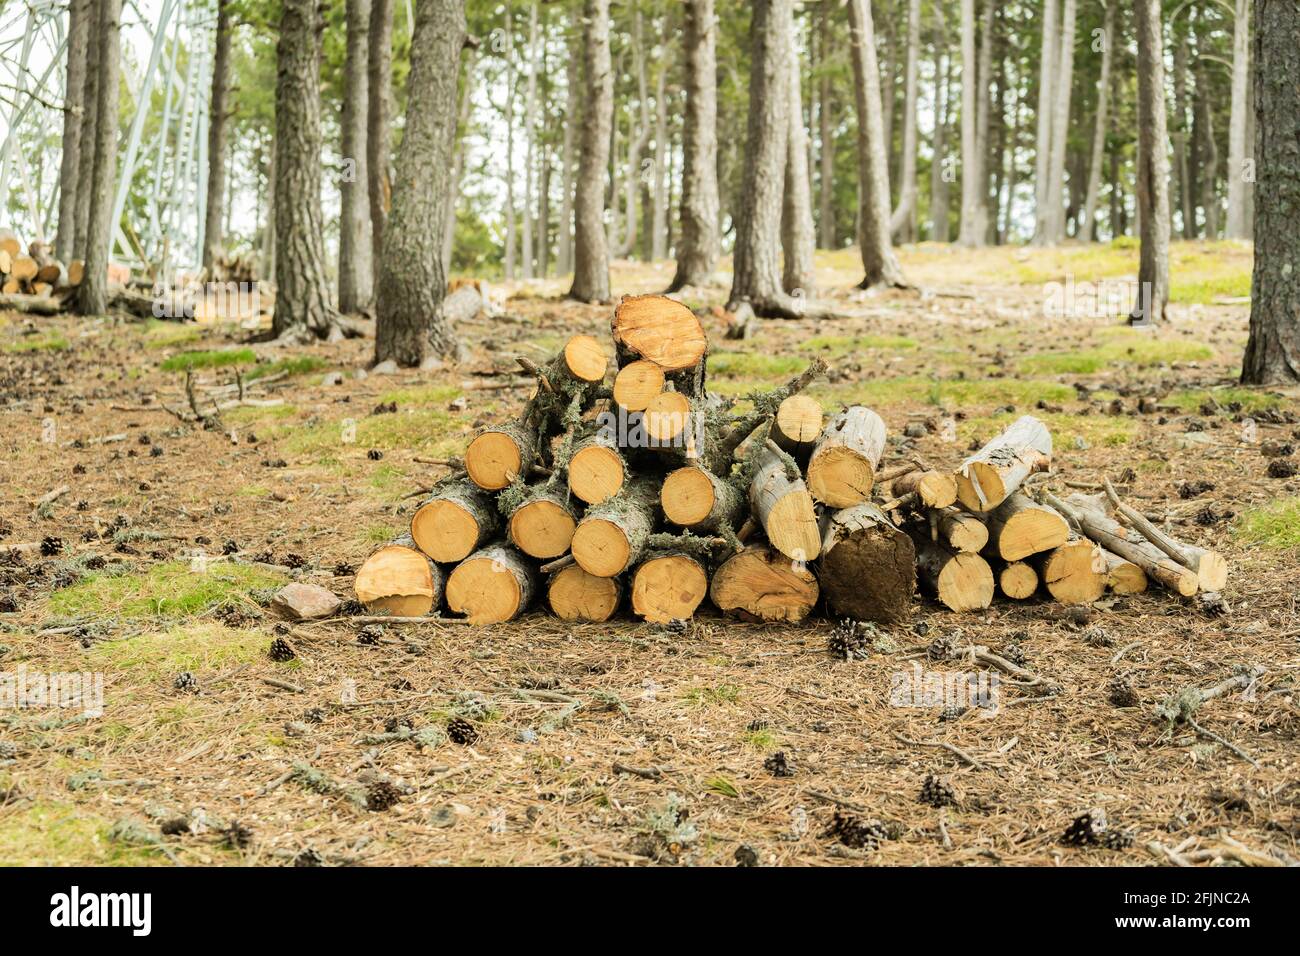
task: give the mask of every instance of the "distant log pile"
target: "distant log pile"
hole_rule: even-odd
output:
[[[52,249],[47,243],[34,241],[25,248],[15,233],[7,229],[0,229],[0,308],[37,314],[54,314],[61,310],[63,301],[80,282],[83,270],[81,260],[74,260],[66,265],[54,258]]]
[[[448,611],[480,624],[510,621],[540,602],[565,621],[606,622],[624,607],[646,621],[662,623],[691,617],[707,598],[725,614],[757,622],[798,623],[815,614],[890,623],[908,616],[918,586],[954,612],[987,608],[997,594],[1017,602],[1041,595],[1069,604],[1094,602],[1106,592],[1140,594],[1151,582],[1185,596],[1223,587],[1227,566],[1218,554],[1170,538],[1108,490],[1107,497],[1035,495],[1030,478],[1051,468],[1052,438],[1042,421],[1024,416],[954,469],[938,469],[918,460],[886,463],[887,425],[872,409],[854,404],[829,415],[803,390],[826,370],[820,360],[779,388],[726,398],[706,388],[708,343],[697,315],[674,299],[651,295],[623,298],[612,318],[613,362],[603,344],[589,335],[576,335],[547,363],[519,362],[537,380],[534,393],[515,418],[485,427],[466,448],[462,469],[441,481],[413,514],[408,535],[377,550],[356,574],[356,596],[371,612],[407,616]]]

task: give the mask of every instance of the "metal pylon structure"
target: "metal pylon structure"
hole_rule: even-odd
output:
[[[125,0],[122,23],[122,83],[132,106],[128,125],[120,132],[113,200],[113,258],[170,283],[178,270],[196,268],[201,258],[207,186],[207,143],[215,8],[212,0]],[[66,0],[31,0],[19,7],[0,1],[0,136],[0,224],[42,242],[57,230],[58,165],[65,93],[68,6]],[[31,154],[39,151],[42,163],[33,174]],[[22,196],[21,209],[13,209],[9,196]],[[51,171],[45,168],[48,155],[55,158]]]

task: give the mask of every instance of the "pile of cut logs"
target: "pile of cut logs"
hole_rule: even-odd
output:
[[[82,276],[82,262],[74,259],[68,266],[54,258],[51,247],[45,242],[33,241],[24,252],[21,240],[10,230],[0,228],[0,295],[26,295],[47,298],[62,290],[69,289],[79,284]]]
[[[408,533],[373,553],[355,575],[356,596],[372,613],[412,618],[445,610],[479,624],[512,620],[538,601],[567,621],[606,621],[626,602],[639,618],[662,623],[690,618],[708,597],[722,612],[752,621],[799,622],[821,607],[827,615],[882,623],[908,615],[918,583],[954,612],[986,608],[997,592],[1019,601],[1042,592],[1063,603],[1091,603],[1107,590],[1135,594],[1154,582],[1183,596],[1222,588],[1227,566],[1218,554],[1175,541],[1106,488],[1107,497],[1032,495],[1031,476],[1048,471],[1053,441],[1042,421],[1024,416],[952,471],[936,470],[915,459],[883,467],[887,426],[873,410],[856,404],[829,416],[802,390],[826,370],[820,360],[781,387],[729,399],[706,389],[707,337],[695,313],[663,295],[623,297],[611,320],[616,368],[610,382],[607,352],[596,338],[579,334],[543,367],[521,359],[537,386],[518,419],[487,428],[471,441],[458,468],[415,510]]]

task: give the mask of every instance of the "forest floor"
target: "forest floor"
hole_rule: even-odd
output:
[[[876,408],[897,437],[912,420],[930,424],[925,437],[890,447],[949,468],[1019,413],[1039,414],[1055,432],[1054,486],[1119,479],[1129,500],[1232,561],[1225,616],[1161,593],[1105,600],[1077,617],[1042,598],[958,616],[919,596],[908,624],[879,632],[868,660],[844,663],[826,653],[830,621],[768,627],[725,620],[706,605],[683,635],[625,617],[610,625],[569,626],[538,610],[512,624],[474,629],[455,623],[387,626],[379,643],[358,643],[359,625],[346,620],[279,628],[298,657],[273,663],[267,594],[293,577],[351,594],[351,567],[405,526],[421,492],[446,471],[420,460],[458,455],[478,426],[510,415],[528,395],[513,356],[547,357],[572,333],[607,335],[610,309],[561,302],[561,281],[522,282],[503,292],[505,315],[461,328],[473,359],[452,370],[359,376],[372,344],[361,340],[285,352],[234,326],[0,316],[0,602],[0,669],[9,674],[103,673],[103,716],[53,708],[0,710],[0,863],[368,864],[733,864],[744,846],[763,864],[1144,865],[1169,862],[1156,843],[1204,861],[1267,862],[1300,857],[1299,643],[1300,479],[1269,477],[1270,451],[1299,440],[1300,394],[1235,387],[1247,326],[1250,248],[1232,245],[1176,244],[1171,320],[1156,332],[1125,329],[1117,319],[1046,316],[1047,282],[1121,281],[1133,273],[1136,250],[1112,247],[964,252],[926,245],[903,251],[906,270],[927,292],[856,293],[853,252],[821,255],[818,279],[841,319],[764,323],[757,339],[732,343],[711,318],[710,387],[734,393],[782,381],[820,354],[833,372],[811,392],[829,408],[856,401]],[[928,664],[920,651],[936,636],[957,634],[998,651],[1013,642],[1060,694],[1005,684],[998,711],[941,721],[938,709],[890,706],[894,676]],[[1220,682],[1240,667],[1263,668],[1252,688],[1206,702],[1195,719],[1240,752],[1152,715],[1166,696]],[[184,423],[186,368],[199,400],[240,377],[252,402],[220,412],[229,434]],[[1073,818],[1095,806],[1137,840],[1130,848],[1079,849],[1060,843]],[[890,838],[873,851],[848,848],[826,832],[836,806],[886,823]],[[661,289],[672,267],[618,264],[617,293]],[[927,773],[951,776],[958,805],[938,811],[916,799]],[[469,746],[437,741],[451,714],[471,715],[479,738]],[[396,784],[401,798],[384,812],[363,809],[361,797],[375,780]],[[1131,678],[1140,704],[1116,707],[1106,689],[1117,674]],[[692,307],[721,304],[726,288],[689,291]],[[794,774],[775,777],[764,762],[781,750]],[[191,833],[161,836],[161,824],[184,817]],[[173,686],[185,670],[198,680],[190,692]],[[956,440],[939,423],[956,414]]]

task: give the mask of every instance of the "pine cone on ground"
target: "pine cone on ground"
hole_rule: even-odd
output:
[[[877,820],[864,820],[850,813],[837,809],[834,813],[831,823],[825,835],[833,838],[843,845],[856,849],[875,849],[888,838],[888,832],[884,824]]]
[[[367,809],[376,812],[386,811],[399,802],[401,797],[401,791],[389,781],[375,781],[368,787],[366,797]]]
[[[282,663],[290,661],[296,658],[296,653],[293,648],[287,641],[282,638],[275,638],[269,646],[268,653],[272,661]]]
[[[779,750],[767,758],[764,762],[764,768],[775,777],[792,777],[795,771],[791,767],[784,752]]]
[[[192,672],[186,671],[177,675],[174,680],[174,686],[176,690],[183,692],[194,692],[198,690],[198,680]]]
[[[734,856],[737,866],[742,867],[754,867],[759,865],[758,855],[754,849],[746,844],[741,844],[735,851]]]
[[[689,622],[683,619],[675,618],[670,620],[663,625],[663,629],[666,633],[678,635],[686,634],[689,628]]]
[[[1109,681],[1107,687],[1107,694],[1109,702],[1117,707],[1134,707],[1140,705],[1140,698],[1137,691],[1130,680],[1124,676],[1116,676]]]
[[[326,715],[326,711],[320,707],[312,707],[305,711],[302,716],[304,722],[312,724],[319,724],[324,722]]]
[[[177,836],[189,833],[191,829],[189,822],[185,817],[173,817],[163,821],[160,826],[160,832],[166,836]]]
[[[947,722],[959,720],[965,714],[969,708],[962,706],[950,706],[942,709],[939,714],[938,719],[941,722]]]
[[[855,620],[844,618],[835,625],[828,639],[828,650],[834,657],[847,661],[864,660],[869,656],[870,648],[868,644],[868,629]]]
[[[293,867],[319,867],[323,865],[324,860],[320,853],[312,848],[307,848],[300,851],[294,858]]]
[[[64,543],[61,537],[51,535],[43,538],[40,544],[40,552],[43,557],[53,557],[63,552],[64,548]]]
[[[1011,663],[1019,667],[1024,667],[1026,660],[1026,656],[1021,646],[1017,643],[1009,643],[1003,647],[999,656]]]
[[[479,734],[473,724],[463,718],[457,717],[450,720],[446,726],[447,737],[454,743],[465,746],[471,745],[477,741]]]
[[[242,849],[247,847],[251,844],[253,837],[252,831],[237,821],[233,821],[221,831],[223,842],[232,849]]]
[[[11,760],[16,758],[18,754],[18,748],[16,744],[10,741],[0,741],[0,760]]]
[[[945,777],[928,773],[924,780],[918,799],[921,802],[937,808],[954,806],[958,803],[956,792],[949,779]]]
[[[955,655],[957,648],[957,639],[951,635],[942,635],[932,640],[927,649],[927,655],[932,660],[938,661],[949,660]]]
[[[366,625],[359,630],[357,637],[357,643],[362,645],[371,646],[376,646],[380,643],[380,639],[384,633],[384,629],[382,625]]]
[[[1074,846],[1093,846],[1101,844],[1108,826],[1105,811],[1099,808],[1094,808],[1074,819],[1061,838],[1062,843]]]
[[[1131,831],[1120,829],[1107,829],[1102,836],[1102,844],[1106,849],[1117,850],[1126,849],[1134,845],[1134,837]]]

